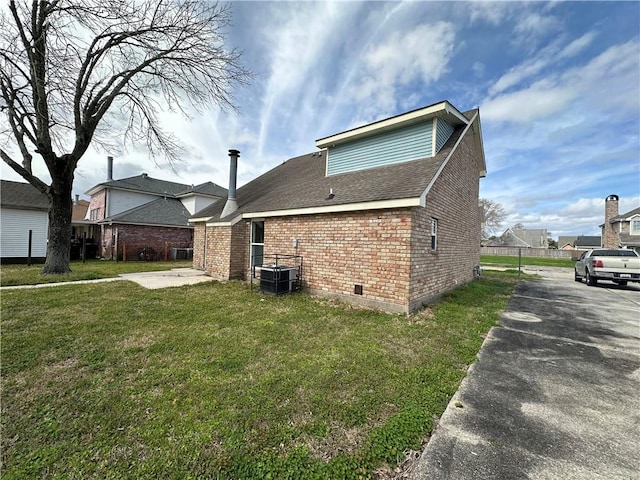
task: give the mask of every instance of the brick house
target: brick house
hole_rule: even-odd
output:
[[[640,251],[640,207],[620,215],[618,211],[619,196],[615,195],[609,195],[605,200],[605,222],[600,226],[602,233],[602,246],[605,248],[633,248]]]
[[[109,156],[108,171],[108,180],[95,186],[85,193],[91,196],[86,216],[89,223],[98,227],[96,231],[99,255],[109,259],[138,259],[143,252],[153,252],[153,258],[175,258],[177,250],[192,251],[194,226],[187,221],[195,212],[227,196],[227,190],[211,182],[207,182],[196,186],[177,183],[153,178],[144,173],[137,176],[116,180],[112,180],[113,160]]]
[[[227,202],[218,202],[196,213],[191,220],[195,226],[193,266],[218,279],[250,279],[256,265],[272,254],[298,255],[303,258],[302,288],[310,293],[334,296],[347,301],[395,312],[412,312],[445,292],[472,280],[480,255],[479,179],[486,171],[478,109],[462,113],[448,102],[443,102],[317,140],[319,151],[290,159],[235,191],[235,172],[238,151],[232,150],[229,196]]]

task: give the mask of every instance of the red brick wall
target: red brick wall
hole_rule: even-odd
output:
[[[164,260],[166,250],[170,260],[172,252],[171,247],[185,248],[189,248],[193,247],[193,229],[189,228],[178,228],[155,226],[148,226],[120,224],[112,226],[117,232],[118,258],[122,260],[126,249],[126,255],[127,259],[138,259],[138,255],[141,250],[146,247],[150,247],[155,251],[159,258]],[[105,226],[105,233],[108,246],[105,250],[105,258],[111,258],[111,249],[110,243],[112,236],[109,226]]]
[[[480,165],[472,131],[469,131],[445,167],[427,195],[425,208],[418,208],[414,210],[413,220],[411,289],[410,298],[411,310],[418,308],[423,304],[431,301],[438,295],[472,280],[474,267],[480,264],[480,249],[481,227],[480,210],[478,206]],[[438,220],[437,251],[431,251],[431,217]]]
[[[104,189],[99,192],[91,196],[91,197],[87,211],[89,215],[91,211],[95,209],[99,209],[98,218],[93,221],[103,220],[105,218],[106,200],[106,189]]]

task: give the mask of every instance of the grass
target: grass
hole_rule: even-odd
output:
[[[526,266],[541,266],[560,267],[573,268],[575,264],[575,261],[568,259],[545,258],[539,257],[523,257],[521,259],[521,265]],[[518,256],[481,255],[481,265],[488,266],[496,266],[518,268]]]
[[[28,285],[98,279],[116,277],[122,273],[167,270],[173,268],[192,267],[192,260],[160,262],[122,262],[95,260],[91,260],[84,263],[77,261],[72,261],[70,265],[72,272],[66,275],[41,275],[43,265],[3,265],[0,269],[0,286]]]
[[[458,289],[432,308],[408,317],[358,309],[300,294],[278,297],[264,296],[237,282],[213,283],[150,291],[130,282],[59,286],[54,288],[2,291],[2,346],[0,368],[2,387],[2,475],[5,480],[29,478],[371,478],[376,470],[400,460],[408,449],[419,449],[473,361],[489,328],[495,324],[516,283],[511,276],[489,271],[481,279]]]

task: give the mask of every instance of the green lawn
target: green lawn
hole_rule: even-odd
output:
[[[45,478],[176,478],[368,478],[387,463],[394,465],[407,449],[419,449],[474,359],[489,328],[493,326],[516,284],[512,276],[487,271],[482,279],[458,289],[432,308],[411,316],[386,314],[354,308],[300,294],[278,297],[264,296],[237,282],[215,282],[151,291],[130,282],[62,286],[33,290],[3,290],[1,299],[2,475],[4,479]]]
[[[536,257],[523,257],[521,259],[521,265],[526,266],[543,266],[562,267],[573,268],[575,264],[575,261],[568,259],[540,258]],[[481,265],[487,266],[518,267],[518,256],[481,255]]]
[[[42,265],[1,265],[0,270],[0,286],[28,285],[98,279],[103,278],[117,277],[119,273],[126,273],[165,270],[173,268],[192,267],[192,260],[185,260],[162,262],[122,262],[95,260],[91,260],[84,263],[77,261],[71,262],[70,267],[72,271],[69,275],[41,275]]]

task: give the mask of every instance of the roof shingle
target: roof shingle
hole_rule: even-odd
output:
[[[192,218],[206,218],[211,220],[229,220],[243,213],[255,213],[389,200],[415,198],[421,195],[432,180],[462,134],[463,126],[456,129],[440,151],[433,157],[348,173],[326,176],[326,151],[317,152],[293,158],[255,179],[237,190],[238,209],[225,219],[220,218],[225,202],[221,200],[194,214]],[[335,195],[329,199],[330,190]]]
[[[50,203],[48,197],[29,183],[17,182],[6,180],[1,180],[0,189],[0,206],[7,208],[13,208],[31,210],[49,211]]]

